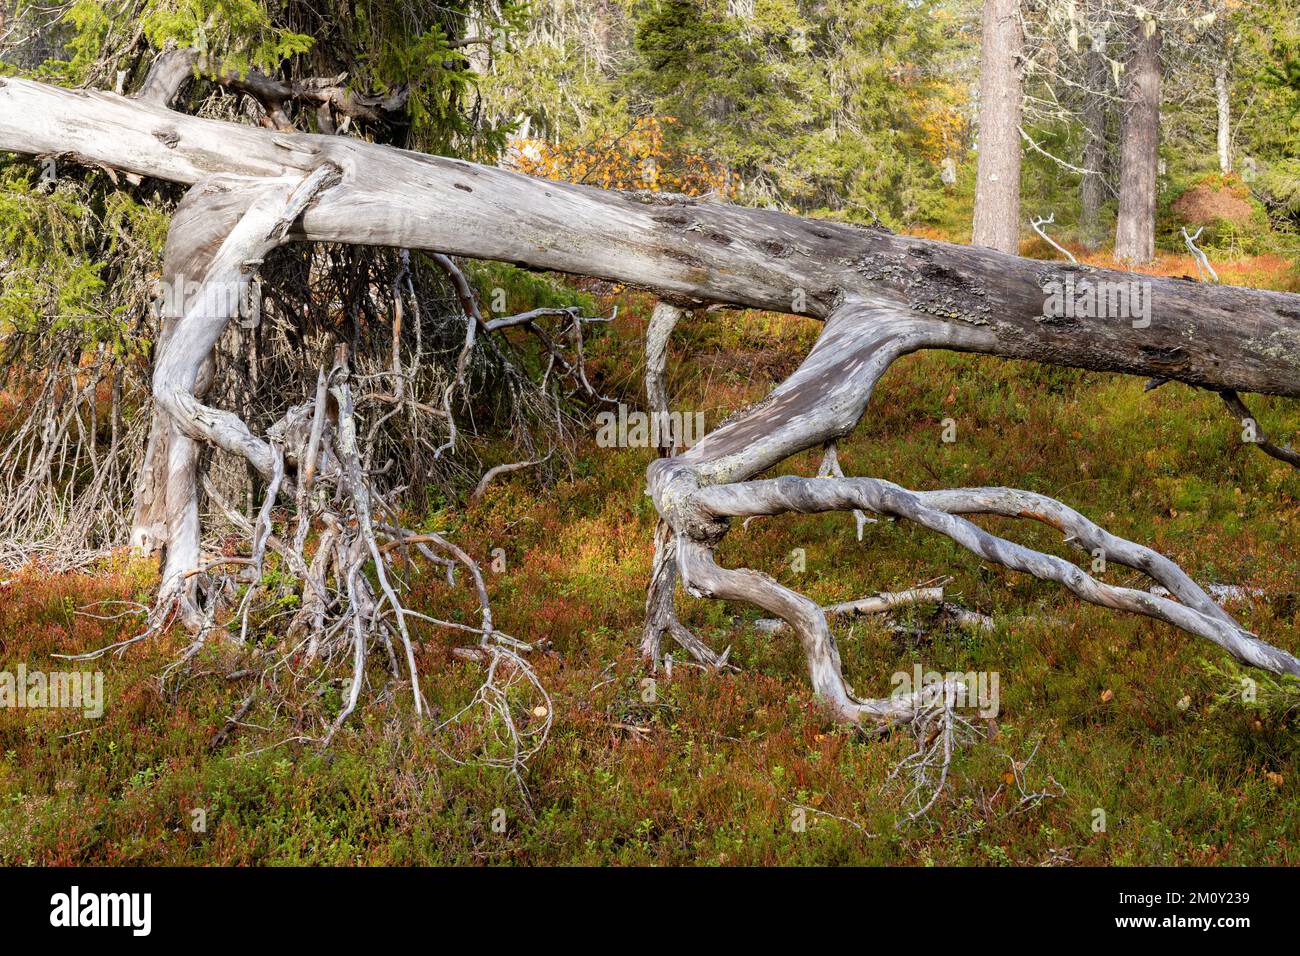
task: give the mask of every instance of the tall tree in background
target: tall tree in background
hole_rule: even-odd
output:
[[[1232,110],[1258,96],[1258,83],[1246,77],[1243,90],[1233,91],[1230,85],[1244,58],[1234,54],[1242,11],[1220,0],[1037,0],[1025,9],[1025,92],[1022,122],[1028,147],[1021,188],[1048,212],[1065,207],[1064,227],[1069,225],[1071,202],[1062,203],[1061,191],[1078,183],[1078,240],[1087,248],[1096,248],[1104,238],[1103,210],[1109,196],[1118,196],[1121,178],[1129,188],[1119,254],[1132,261],[1147,261],[1153,253],[1155,197],[1164,185],[1181,192],[1196,175],[1229,170]],[[1171,162],[1167,180],[1158,177],[1158,148]]]
[[[1082,175],[1080,199],[1081,203],[1080,228],[1081,239],[1088,248],[1095,248],[1101,241],[1100,212],[1105,190],[1104,166],[1106,162],[1106,134],[1109,100],[1105,90],[1109,75],[1106,57],[1106,35],[1104,27],[1098,26],[1094,31],[1085,55],[1086,69],[1083,168],[1088,171]]]
[[[631,70],[612,89],[625,96],[634,115],[650,113],[675,118],[668,132],[671,145],[708,156],[742,177],[745,202],[809,212],[820,210],[842,216],[873,217],[898,227],[915,221],[928,198],[940,193],[943,158],[961,151],[964,130],[965,84],[953,82],[951,64],[961,39],[958,5],[937,0],[829,0],[777,0],[762,4],[713,0],[653,0],[636,5]]]
[[[1154,259],[1155,220],[1161,92],[1161,72],[1160,55],[1162,36],[1157,20],[1134,17],[1132,29],[1132,44],[1125,68],[1124,114],[1121,135],[1120,197],[1116,231],[1115,258],[1141,265]]]
[[[972,243],[1015,254],[1018,250],[1020,191],[1020,128],[1023,92],[1021,65],[1023,37],[1018,0],[988,0],[984,5],[980,89],[977,177],[972,238]]]
[[[1217,148],[1220,171],[1225,174],[1230,173],[1233,168],[1231,152],[1231,113],[1230,72],[1232,55],[1231,48],[1232,34],[1225,32],[1223,36],[1223,45],[1222,54],[1215,64],[1215,84],[1217,143]]]

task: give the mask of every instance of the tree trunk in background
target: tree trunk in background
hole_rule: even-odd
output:
[[[1232,165],[1230,141],[1230,102],[1228,72],[1228,63],[1226,57],[1216,65],[1215,82],[1217,109],[1217,142],[1219,163],[1221,172],[1226,174],[1232,172]]]
[[[1018,253],[1021,148],[1020,137],[1023,85],[1020,61],[1023,43],[1018,0],[986,0],[984,7],[980,92],[977,179],[972,238],[972,243],[1012,254]]]
[[[1082,166],[1093,173],[1082,176],[1081,188],[1080,237],[1086,248],[1095,249],[1101,242],[1100,210],[1104,197],[1105,184],[1104,169],[1106,161],[1106,130],[1108,110],[1107,85],[1109,81],[1109,73],[1104,55],[1106,42],[1104,33],[1100,31],[1093,36],[1086,58],[1087,64],[1084,116],[1085,136]]]
[[[1119,208],[1116,232],[1115,258],[1137,264],[1150,262],[1154,257],[1154,243],[1161,91],[1160,53],[1162,37],[1155,20],[1135,23],[1133,45],[1125,69],[1126,81],[1122,130]]]

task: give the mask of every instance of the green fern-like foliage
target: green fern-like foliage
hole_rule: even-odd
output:
[[[1261,175],[1259,184],[1261,188],[1279,208],[1292,215],[1300,215],[1300,159],[1282,159],[1273,164]]]
[[[59,51],[27,71],[35,77],[71,86],[121,87],[126,93],[140,83],[155,53],[169,44],[198,50],[237,76],[253,69],[287,79],[346,76],[346,83],[357,92],[384,94],[401,87],[411,90],[404,113],[384,130],[367,130],[367,135],[402,145],[444,154],[491,161],[503,147],[512,123],[484,106],[478,80],[495,59],[510,51],[512,38],[527,22],[527,5],[521,0],[324,0],[318,3],[279,3],[266,0],[130,0],[122,4],[91,0],[73,0],[59,21],[45,28]],[[17,14],[36,13],[35,0],[19,0]],[[310,129],[312,120],[305,116],[299,124]]]
[[[157,202],[140,199],[100,181],[101,176],[51,178],[46,169],[15,164],[0,167],[0,259],[6,279],[0,289],[0,337],[49,336],[73,331],[84,345],[104,344],[119,356],[148,347],[147,339],[136,334],[136,321],[146,309],[150,273],[156,271],[165,237],[167,217]]]

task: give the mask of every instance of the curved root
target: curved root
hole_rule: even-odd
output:
[[[1214,643],[1242,662],[1273,673],[1300,676],[1300,659],[1248,632],[1177,565],[1154,550],[1114,536],[1063,503],[1035,493],[1003,488],[976,488],[913,492],[881,479],[842,477],[833,443],[856,425],[880,376],[897,357],[922,347],[962,347],[961,334],[872,302],[851,299],[829,316],[824,333],[801,367],[763,401],[737,414],[684,454],[650,464],[648,485],[666,526],[658,540],[675,542],[675,559],[685,587],[694,595],[753,603],[789,626],[803,645],[813,689],[839,720],[883,726],[904,724],[931,729],[936,718],[915,696],[860,700],[844,679],[839,653],[824,607],[758,571],[721,568],[712,555],[734,517],[842,511],[906,519],[945,535],[986,560],[1060,584],[1088,603],[1157,618]],[[1142,571],[1166,589],[1170,597],[1103,583],[1071,563],[992,534],[962,516],[975,514],[1034,519],[1059,529],[1069,543],[1114,562]],[[820,444],[827,449],[818,478],[752,479],[788,456]],[[951,713],[939,720],[944,772],[960,723]],[[922,774],[935,765],[936,751],[925,746],[908,766]]]

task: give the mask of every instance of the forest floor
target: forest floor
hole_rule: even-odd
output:
[[[253,708],[215,753],[208,743],[251,690],[230,651],[207,652],[173,701],[162,695],[156,678],[188,642],[179,631],[88,666],[104,670],[106,711],[95,721],[65,710],[0,710],[0,863],[13,864],[1027,864],[1300,864],[1300,737],[1294,716],[1243,702],[1231,662],[1214,647],[1163,624],[1082,604],[1061,589],[982,562],[945,539],[904,523],[871,523],[859,543],[849,514],[768,519],[735,528],[719,551],[722,563],[758,568],[828,604],[951,576],[947,598],[994,617],[995,631],[971,634],[935,623],[930,608],[837,625],[847,676],[863,695],[887,696],[896,671],[996,671],[1002,696],[996,726],[956,755],[948,788],[926,817],[910,823],[900,809],[908,786],[890,772],[915,746],[910,734],[873,739],[828,721],[812,695],[796,641],[755,631],[755,609],[682,597],[683,620],[718,649],[731,645],[736,672],[711,673],[679,665],[646,704],[637,652],[656,516],[642,484],[651,450],[598,448],[592,432],[567,479],[543,489],[524,471],[497,481],[482,502],[419,518],[449,533],[487,567],[499,547],[507,565],[488,579],[499,628],[547,644],[534,663],[554,702],[554,730],[526,773],[527,799],[510,774],[448,759],[401,691],[357,714],[327,752],[295,741],[303,712],[338,705],[338,690]],[[1258,590],[1230,607],[1251,630],[1296,654],[1300,639],[1300,473],[1248,447],[1216,396],[1173,383],[1146,394],[1141,379],[936,352],[907,357],[884,376],[861,428],[840,447],[846,474],[883,477],[913,488],[1005,484],[1055,495],[1119,535],[1159,548],[1199,579]],[[100,620],[77,612],[94,601],[150,598],[156,565],[120,553],[85,574],[20,573],[0,586],[0,658],[7,669],[57,670],[50,655],[84,652],[132,635],[136,619]],[[717,313],[684,320],[674,337],[670,371],[675,408],[704,411],[709,428],[796,368],[818,333],[817,322],[755,313]],[[651,300],[621,293],[618,322],[589,348],[602,391],[640,406],[641,342]],[[463,706],[482,679],[481,666],[450,655],[462,636],[423,631],[417,657],[427,696],[446,716]],[[430,574],[414,582],[411,607],[473,622],[471,596]],[[1223,281],[1297,290],[1296,265],[1266,257],[1220,268]],[[1271,436],[1300,436],[1300,404],[1255,398],[1251,407]],[[1079,560],[1048,528],[989,521],[1022,542]],[[1189,257],[1162,257],[1156,272],[1196,275]],[[819,456],[810,452],[789,463],[788,473],[815,474]],[[1138,584],[1137,573],[1112,567],[1104,580]],[[942,442],[942,419],[957,422],[957,441]],[[807,567],[798,574],[788,556],[802,547]]]

